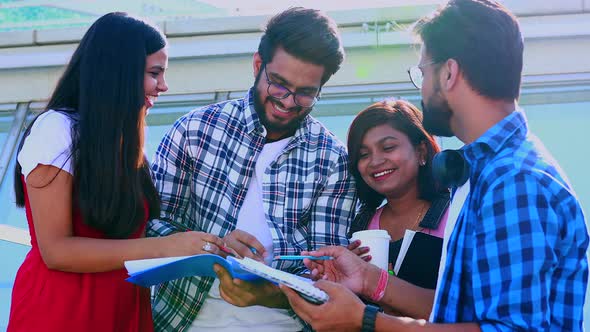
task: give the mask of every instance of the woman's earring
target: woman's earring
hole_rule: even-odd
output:
[[[426,162],[425,160],[421,160],[420,162],[420,166],[425,166]]]

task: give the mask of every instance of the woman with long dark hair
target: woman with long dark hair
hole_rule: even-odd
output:
[[[437,184],[432,175],[432,157],[441,150],[433,137],[422,127],[422,112],[410,103],[402,100],[387,100],[372,105],[359,113],[350,126],[348,137],[348,148],[351,172],[354,177],[360,203],[360,209],[351,227],[350,234],[356,231],[370,229],[385,229],[391,237],[389,263],[394,264],[406,230],[421,232],[443,238],[449,202],[449,190]],[[426,295],[405,301],[404,305],[394,309],[405,315],[423,318],[428,318],[434,294],[432,285],[428,282],[428,286],[408,279],[413,285],[404,285],[410,287],[421,286],[420,293]],[[423,267],[425,271],[438,271],[438,265]],[[359,244],[353,242],[348,248],[355,249]],[[436,272],[426,280],[436,279]],[[354,252],[359,253],[361,247]],[[430,264],[425,261],[420,264]]]
[[[184,232],[158,238],[144,238],[147,219],[159,217],[159,201],[143,151],[145,116],[159,94],[167,90],[164,76],[168,63],[165,37],[154,27],[124,13],[110,13],[98,19],[82,38],[44,111],[28,127],[19,146],[14,177],[17,206],[25,207],[30,230],[32,247],[17,274],[14,286],[8,331],[153,331],[149,290],[127,282],[123,261],[146,258],[200,254],[207,248],[216,254],[223,243],[215,236],[200,232]]]

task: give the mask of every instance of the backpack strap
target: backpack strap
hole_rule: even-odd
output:
[[[429,229],[437,229],[444,214],[450,203],[450,198],[449,194],[444,194],[439,196],[433,200],[429,209],[422,220],[419,225],[424,228]]]

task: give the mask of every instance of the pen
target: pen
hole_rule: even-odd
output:
[[[238,258],[241,258],[234,250],[229,248],[225,246],[220,246],[222,247],[219,247],[221,251],[229,255],[230,256]]]
[[[252,247],[250,247],[250,251],[256,256],[263,258],[264,256],[260,254],[260,253],[256,248]]]
[[[311,260],[331,260],[334,258],[331,256],[319,256],[299,255],[282,255],[278,256],[275,256],[274,259],[277,260],[299,260],[307,258]]]

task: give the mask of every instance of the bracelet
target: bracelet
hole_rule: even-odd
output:
[[[385,294],[385,290],[387,286],[389,274],[388,271],[384,270],[380,270],[380,274],[379,281],[378,280],[377,286],[370,298],[371,301],[376,302],[380,301],[384,296]]]
[[[365,307],[362,321],[361,332],[373,332],[375,331],[376,319],[379,309],[378,307],[371,305],[366,305]]]

